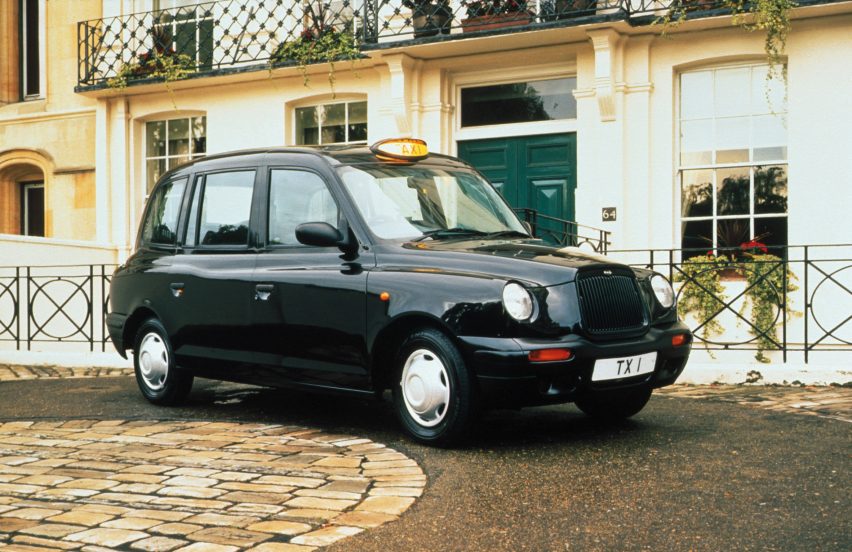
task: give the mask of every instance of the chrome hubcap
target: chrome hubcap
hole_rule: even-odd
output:
[[[405,362],[402,373],[401,386],[404,402],[409,413],[418,424],[425,427],[431,427],[440,423],[445,417],[450,398],[450,392],[449,379],[446,368],[437,355],[427,349],[418,349],[411,353]]]
[[[168,353],[163,339],[157,334],[152,332],[145,335],[141,342],[138,353],[139,357],[139,366],[142,377],[147,387],[154,391],[160,390],[164,387],[168,372]]]

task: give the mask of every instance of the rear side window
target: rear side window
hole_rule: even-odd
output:
[[[188,179],[182,178],[161,184],[149,199],[149,207],[143,228],[142,237],[142,243],[171,246],[176,244],[178,223],[183,193]]]
[[[269,245],[300,245],[295,235],[295,230],[298,225],[309,222],[325,222],[335,227],[338,225],[338,208],[324,180],[318,175],[312,172],[292,169],[272,169],[270,176],[269,226],[268,239]]]
[[[198,179],[193,195],[185,242],[187,246],[248,246],[249,224],[255,176],[254,170],[208,174]]]

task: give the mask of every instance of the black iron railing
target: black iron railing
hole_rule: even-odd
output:
[[[649,21],[669,10],[668,6],[681,0],[431,0],[218,0],[194,5],[78,22],[78,89],[114,84],[124,85],[158,78],[176,66],[192,76],[244,70],[273,62],[285,64],[288,60],[275,55],[282,44],[312,37],[326,32],[351,33],[362,50],[396,46],[402,41],[434,41],[604,21],[611,20]],[[717,0],[695,0],[692,13],[704,13],[720,4]]]
[[[761,358],[765,352],[779,351],[784,362],[788,361],[788,353],[800,351],[806,364],[814,352],[843,351],[852,354],[852,244],[780,247],[767,252],[744,252],[738,248],[714,250],[712,256],[705,250],[656,249],[652,250],[610,250],[609,257],[629,264],[653,269],[666,275],[674,284],[679,302],[679,313],[694,331],[697,345],[710,350],[755,350]]]
[[[610,244],[610,232],[605,230],[542,214],[536,210],[528,208],[517,208],[513,209],[519,217],[530,226],[533,235],[544,240],[549,244],[562,247],[569,246],[586,248],[605,255]]]
[[[106,351],[108,338],[105,322],[109,299],[109,283],[116,265],[86,265],[82,266],[46,266],[0,267],[0,342],[11,342],[17,350],[31,350],[35,344],[43,343],[84,345],[91,351]]]

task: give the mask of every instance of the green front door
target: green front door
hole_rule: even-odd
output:
[[[473,165],[489,179],[513,207],[534,209],[541,214],[568,220],[574,220],[574,191],[576,187],[576,133],[465,141],[458,142],[458,156]]]

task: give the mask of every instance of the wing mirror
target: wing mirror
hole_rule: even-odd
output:
[[[330,247],[343,245],[343,237],[338,229],[325,222],[312,222],[300,224],[296,227],[295,234],[296,238],[300,243],[311,246],[324,247]]]

